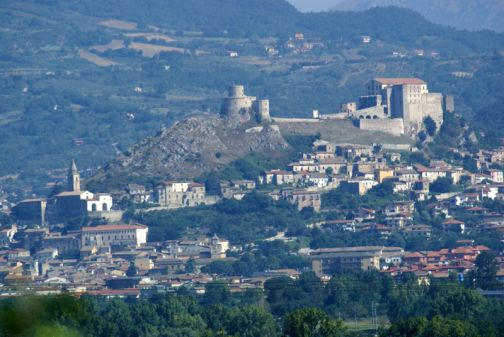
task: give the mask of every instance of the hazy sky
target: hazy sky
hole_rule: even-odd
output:
[[[295,6],[301,11],[321,11],[329,9],[333,7],[343,0],[286,0],[288,1]]]

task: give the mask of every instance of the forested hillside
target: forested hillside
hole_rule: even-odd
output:
[[[339,103],[355,99],[363,93],[363,84],[374,76],[417,76],[426,80],[432,90],[455,95],[458,112],[472,120],[475,115],[477,124],[484,131],[493,130],[498,137],[502,132],[499,116],[504,115],[499,103],[501,90],[495,90],[503,73],[504,35],[490,32],[464,32],[430,23],[413,11],[396,8],[379,8],[357,13],[333,13],[301,14],[284,0],[189,0],[97,1],[55,0],[25,1],[3,1],[0,5],[0,102],[0,184],[14,188],[59,181],[70,158],[75,158],[89,176],[95,169],[142,139],[155,134],[163,127],[190,115],[217,113],[226,87],[234,83],[244,84],[249,94],[270,99],[273,116],[309,116],[312,109],[330,113],[336,110]],[[372,44],[362,44],[362,35],[371,35]],[[305,40],[296,41],[293,35],[298,32],[304,34]],[[239,56],[234,58],[227,56],[226,51],[236,51]]]
[[[365,10],[377,6],[388,6],[393,5],[411,9],[417,11],[433,22],[455,27],[461,29],[479,30],[484,29],[489,29],[502,32],[504,29],[504,24],[502,20],[502,15],[504,12],[504,4],[499,0],[420,0],[345,0],[333,7],[336,10]]]

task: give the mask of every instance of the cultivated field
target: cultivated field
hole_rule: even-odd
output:
[[[108,44],[102,45],[96,45],[91,47],[90,49],[93,50],[100,52],[104,52],[108,50],[115,50],[124,48],[124,40],[114,39],[112,40]]]
[[[81,58],[101,67],[107,67],[116,65],[120,65],[119,64],[115,62],[99,56],[90,52],[80,50],[79,55]]]
[[[163,46],[136,42],[132,42],[128,47],[128,48],[141,51],[143,56],[146,57],[153,57],[157,55],[162,52],[174,52],[183,53],[187,52],[187,50],[182,48],[174,47]]]
[[[161,40],[169,43],[177,41],[171,37],[168,36],[163,34],[147,33],[128,33],[124,34],[124,35],[131,38],[135,38],[142,37],[148,40],[148,41],[155,40]]]
[[[134,30],[137,28],[137,24],[131,22],[113,19],[109,20],[106,20],[98,22],[98,24],[107,27],[122,30]]]

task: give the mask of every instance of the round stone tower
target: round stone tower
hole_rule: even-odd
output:
[[[240,97],[244,97],[245,95],[244,90],[244,86],[242,85],[232,85],[234,86],[230,86],[228,90],[228,96],[231,97],[237,98]]]
[[[269,100],[265,99],[259,99],[261,100],[256,100],[253,104],[253,110],[257,117],[259,122],[269,122],[271,121],[270,112],[270,104]]]
[[[228,88],[228,97],[223,98],[222,104],[221,115],[226,118],[236,121],[246,121],[250,119],[250,115],[255,97],[250,97],[245,95],[244,89],[244,85],[235,85]]]

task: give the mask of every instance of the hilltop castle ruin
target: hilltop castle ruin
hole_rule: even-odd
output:
[[[234,85],[228,88],[228,96],[223,99],[221,112],[221,116],[233,121],[244,122],[254,118],[259,122],[271,122],[269,104],[269,100],[265,99],[258,99],[255,97],[245,95],[244,86],[242,85]]]

